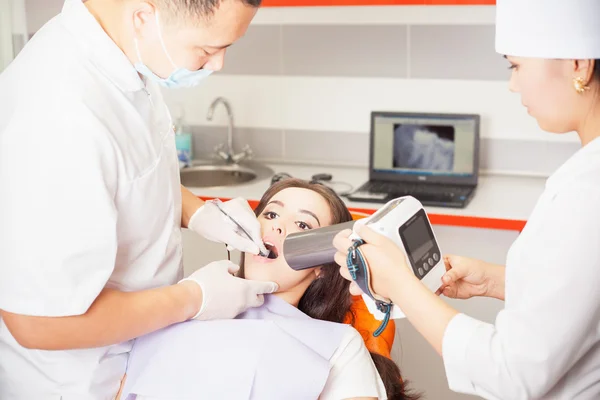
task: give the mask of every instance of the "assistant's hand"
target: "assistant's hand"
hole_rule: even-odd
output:
[[[278,288],[277,283],[247,280],[233,276],[239,270],[239,266],[229,261],[215,261],[196,271],[186,279],[182,280],[179,284],[187,284],[191,281],[197,283],[201,290],[201,304],[196,305],[199,310],[193,319],[202,320],[225,319],[233,318],[252,307],[257,307],[263,304],[264,300],[263,294],[275,292]]]
[[[399,283],[403,279],[414,277],[408,268],[404,252],[396,244],[386,237],[375,232],[366,226],[361,226],[358,231],[359,235],[366,243],[360,247],[362,253],[368,264],[371,274],[371,284],[374,291],[379,295],[390,299],[394,299],[394,291],[398,290]],[[337,234],[333,243],[338,251],[335,256],[335,262],[341,266],[340,271],[343,277],[348,280],[352,280],[348,270],[346,262],[349,248],[353,245],[349,237],[352,232],[348,229]],[[354,282],[351,286],[351,293],[355,295],[362,292]]]
[[[447,272],[442,278],[442,286],[438,292],[444,294],[446,297],[458,299],[467,299],[477,296],[504,298],[504,267],[487,263],[480,260],[464,257],[452,255],[447,255],[444,259]]]
[[[251,237],[252,241],[240,231],[239,227],[220,211],[218,207],[212,201],[208,201],[195,212],[190,219],[188,227],[192,230],[211,241],[227,244],[230,247],[238,250],[256,255],[260,252],[268,253],[262,240],[261,231],[261,227],[253,211],[247,202],[242,198],[234,198],[236,199],[221,203],[220,206],[225,212],[242,226]]]

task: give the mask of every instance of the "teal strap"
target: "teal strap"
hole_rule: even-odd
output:
[[[354,240],[352,245],[349,249],[347,259],[347,268],[353,280],[358,284],[362,291],[374,300],[379,311],[385,314],[383,321],[373,335],[377,338],[385,329],[389,322],[393,304],[384,302],[376,299],[370,289],[367,280],[370,272],[368,269],[368,265],[359,247],[366,243],[363,240],[359,239],[358,240]]]
[[[389,322],[390,317],[391,313],[392,305],[391,303],[378,302],[377,305],[378,309],[385,314],[384,318],[378,329],[374,332],[374,337],[377,337],[383,333]]]

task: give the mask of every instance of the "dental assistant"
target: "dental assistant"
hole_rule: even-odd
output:
[[[225,223],[217,207],[204,204],[181,185],[171,118],[159,88],[193,87],[213,71],[221,70],[226,49],[244,34],[261,0],[67,0],[61,13],[44,26],[0,76],[0,399],[52,399],[75,400],[115,398],[134,338],[188,319],[231,318],[264,301],[262,294],[276,291],[276,283],[241,280],[231,275],[240,268],[226,261],[209,264],[183,281],[181,227],[187,227],[213,241],[225,243],[240,250],[258,254],[261,243],[260,226],[247,202],[239,198],[223,204],[223,208],[249,232],[253,240],[241,237],[231,225]]]
[[[426,288],[408,269],[403,252],[389,240],[366,228],[358,233],[367,243],[361,249],[371,269],[374,291],[393,300],[416,328],[442,356],[450,389],[455,391],[477,395],[487,399],[524,399],[583,400],[600,398],[600,27],[600,1],[594,0],[497,0],[496,50],[507,57],[512,69],[510,89],[520,94],[522,102],[543,130],[558,134],[576,131],[582,147],[547,180],[545,189],[522,232],[509,251],[505,267],[458,256],[448,256],[441,291],[448,297],[464,299],[475,296],[487,296],[505,300],[505,307],[498,315],[494,324],[486,323],[459,313]],[[336,237],[336,262],[342,266],[340,271],[350,280],[345,261],[351,243],[346,231]]]

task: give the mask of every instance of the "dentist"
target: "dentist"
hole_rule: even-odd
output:
[[[368,243],[360,247],[371,268],[372,284],[375,292],[391,299],[400,307],[414,326],[442,356],[450,388],[455,391],[477,395],[489,399],[524,399],[583,400],[600,398],[600,27],[600,1],[594,0],[497,0],[496,50],[509,60],[512,71],[510,90],[520,93],[522,102],[543,130],[557,134],[576,131],[583,146],[547,180],[546,187],[523,231],[508,253],[505,267],[452,255],[446,260],[447,270],[441,290],[448,297],[465,299],[474,296],[488,296],[505,300],[505,308],[498,314],[495,324],[488,324],[459,313],[423,286],[407,267],[404,253],[388,239],[364,228],[359,234]],[[346,231],[335,238],[341,272],[350,279],[344,262],[351,244]]]
[[[276,291],[275,283],[246,281],[232,276],[238,267],[226,261],[209,264],[182,281],[181,227],[187,227],[213,241],[225,243],[240,250],[257,254],[262,246],[260,226],[246,201],[237,198],[222,207],[250,233],[252,240],[240,236],[213,204],[205,204],[181,186],[171,119],[159,88],[193,87],[213,71],[221,70],[226,49],[244,34],[260,4],[258,0],[67,0],[61,13],[43,27],[0,77],[0,399],[52,399],[75,400],[115,398],[134,338],[188,319],[229,318],[263,302],[262,294]]]

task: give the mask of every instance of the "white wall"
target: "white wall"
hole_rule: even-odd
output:
[[[375,109],[380,109],[430,112],[469,112],[482,114],[482,138],[509,139],[528,141],[561,141],[576,142],[575,135],[551,135],[543,133],[522,107],[518,95],[508,92],[507,81],[399,79],[315,77],[220,75],[209,78],[200,88],[167,92],[169,105],[184,104],[189,125],[226,125],[225,117],[219,114],[212,124],[205,119],[205,111],[210,101],[218,96],[226,96],[236,111],[236,124],[241,127],[351,132],[369,132],[368,114]],[[436,25],[489,25],[494,23],[495,7],[439,6],[411,7],[348,7],[262,8],[258,13],[253,25],[302,24],[354,25],[367,24],[372,25],[403,24]],[[64,0],[26,0],[28,30],[33,33],[61,9]]]
[[[507,81],[490,80],[430,79],[412,79],[270,75],[222,75],[216,74],[199,88],[167,93],[170,104],[183,103],[187,107],[186,116],[190,116],[190,123],[198,125],[226,125],[225,117],[211,123],[205,120],[203,111],[214,98],[221,95],[227,97],[236,111],[236,125],[243,127],[369,133],[369,113],[373,110],[393,110],[431,112],[477,113],[482,115],[482,138],[548,142],[576,142],[576,135],[550,135],[543,132],[522,106],[518,95],[509,92]],[[407,7],[348,7],[264,8],[259,11],[252,25],[397,25],[401,24],[424,25],[494,25],[496,8],[488,6],[480,7],[456,6],[413,6]],[[469,65],[475,76],[478,65]],[[379,51],[391,51],[382,47]]]

